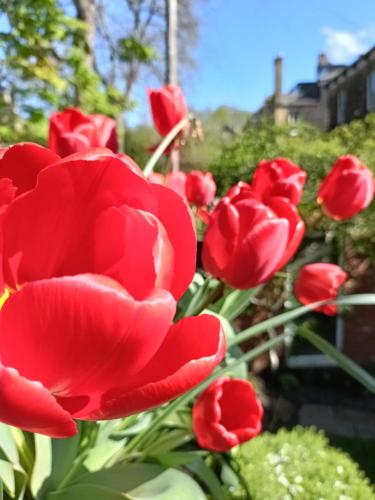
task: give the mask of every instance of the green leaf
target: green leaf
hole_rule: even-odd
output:
[[[228,500],[228,498],[222,487],[222,486],[218,478],[211,468],[206,464],[204,460],[200,458],[196,462],[187,465],[187,468],[197,476],[208,489],[215,500]]]
[[[165,433],[159,437],[149,445],[145,447],[142,451],[147,455],[151,455],[156,456],[160,453],[164,453],[171,450],[179,447],[185,444],[193,439],[192,433],[185,430],[177,429],[172,430],[168,429]]]
[[[51,438],[38,434],[34,434],[35,444],[35,460],[31,478],[31,491],[35,498],[38,494],[38,493],[46,479],[50,476],[52,468],[52,451]]]
[[[206,453],[205,451],[194,451],[188,452],[178,451],[170,452],[159,454],[155,457],[160,464],[166,467],[177,467],[193,463],[200,459],[202,455]]]
[[[298,329],[297,333],[306,339],[322,352],[332,359],[345,371],[358,381],[371,392],[375,394],[375,378],[349,358],[338,350],[331,344],[308,328],[307,325],[303,325]]]
[[[10,462],[3,460],[0,459],[0,480],[4,486],[6,491],[12,496],[14,496],[15,492],[15,483],[14,470],[12,465]]]
[[[58,492],[49,493],[47,499],[50,500],[110,500],[122,500],[126,499],[126,495],[122,493],[111,488],[99,486],[100,485],[84,484],[79,484],[64,489]]]
[[[79,450],[79,445],[80,437],[78,433],[71,438],[63,439],[51,439],[50,450],[46,449],[51,461],[51,468],[49,476],[42,486],[38,493],[37,497],[43,498],[47,492],[55,489],[58,484],[65,478],[71,468]],[[39,445],[41,453],[44,447]],[[45,464],[46,467],[49,464]]]
[[[127,493],[125,497],[129,500],[199,500],[208,500],[199,485],[188,475],[176,469],[168,469],[156,478],[143,484],[135,489]]]
[[[250,305],[252,300],[261,288],[260,286],[255,288],[247,290],[235,290],[228,295],[225,299],[221,308],[219,314],[231,321],[241,314]]]
[[[162,473],[164,469],[160,466],[155,464],[139,463],[140,464],[119,463],[107,469],[103,469],[99,471],[91,473],[89,472],[81,475],[74,480],[74,484],[90,484],[112,488],[117,491],[126,492],[132,490],[143,483],[152,479]]]
[[[0,423],[0,448],[8,459],[15,464],[19,464],[19,457],[16,442],[12,434],[11,429],[7,424]]]
[[[214,312],[209,309],[205,309],[207,310],[202,311],[202,314],[211,314],[217,317],[220,321],[223,328],[226,339],[228,346],[235,339],[236,335],[235,331],[233,329],[231,324],[228,319],[220,314]],[[244,353],[238,346],[234,345],[227,351],[226,362],[229,364],[232,359],[237,359]],[[247,365],[248,364],[244,363],[233,370],[233,375],[240,378],[248,378],[248,372]]]
[[[239,344],[244,341],[261,334],[272,328],[275,328],[289,322],[310,312],[316,307],[329,303],[333,303],[339,305],[375,305],[375,294],[357,294],[338,298],[334,301],[321,301],[305,306],[300,307],[271,318],[244,330],[236,335],[235,339],[230,341],[228,347]]]

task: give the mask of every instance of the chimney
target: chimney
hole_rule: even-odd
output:
[[[330,65],[330,63],[326,54],[324,53],[320,53],[318,57],[318,63],[317,70],[318,78]]]
[[[274,74],[275,80],[274,97],[275,101],[278,101],[282,94],[282,69],[283,57],[279,56],[275,58],[274,63],[274,69],[275,73]]]

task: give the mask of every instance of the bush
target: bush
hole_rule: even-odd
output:
[[[368,500],[375,499],[375,493],[368,480],[355,462],[345,453],[330,446],[324,434],[315,430],[297,427],[291,431],[282,429],[276,434],[264,433],[251,441],[233,450],[232,455],[241,477],[248,493],[233,493],[232,498],[249,498],[253,500],[292,500],[297,499],[310,500]]]

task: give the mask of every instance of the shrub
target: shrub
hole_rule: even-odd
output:
[[[276,434],[265,433],[233,450],[232,455],[236,466],[248,493],[238,491],[231,497],[239,499],[264,500],[268,499],[277,500],[319,500],[368,500],[375,499],[375,492],[364,474],[350,457],[342,451],[329,446],[328,441],[324,434],[315,430],[297,427],[290,431],[282,429]]]

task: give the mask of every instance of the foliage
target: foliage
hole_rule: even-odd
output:
[[[11,2],[0,0],[0,20],[3,28],[0,34],[0,62],[2,69],[2,84],[0,94],[0,105],[2,127],[0,139],[3,143],[15,142],[24,136],[18,129],[28,128],[27,120],[46,128],[44,116],[54,109],[75,105],[79,106],[87,112],[96,112],[114,116],[125,106],[124,99],[116,88],[110,85],[104,85],[98,74],[88,64],[84,37],[87,27],[85,23],[67,15],[55,0],[15,0]],[[33,132],[29,140],[40,134]]]
[[[375,174],[375,114],[370,114],[362,121],[355,121],[337,128],[330,132],[324,133],[309,125],[302,123],[293,126],[289,125],[277,126],[267,121],[248,124],[232,145],[223,148],[220,158],[212,161],[209,167],[217,182],[219,195],[223,195],[228,188],[240,180],[250,182],[252,173],[260,159],[269,159],[279,156],[285,156],[301,166],[309,175],[299,209],[307,225],[308,235],[330,231],[336,227],[335,223],[323,215],[316,201],[316,194],[321,179],[327,174],[336,158],[346,154],[357,155]],[[369,208],[341,227],[343,233],[347,232],[355,248],[364,255],[375,256],[375,229],[372,221],[375,216],[375,207],[373,203]]]
[[[301,427],[297,427],[291,431],[283,429],[274,435],[265,433],[233,450],[232,456],[250,496],[238,491],[231,498],[250,498],[254,500],[273,499],[291,499],[322,498],[326,500],[352,499],[359,500],[369,500],[375,498],[375,493],[368,480],[358,466],[350,457],[340,450],[330,447],[327,439],[323,434],[312,429],[305,429]]]

